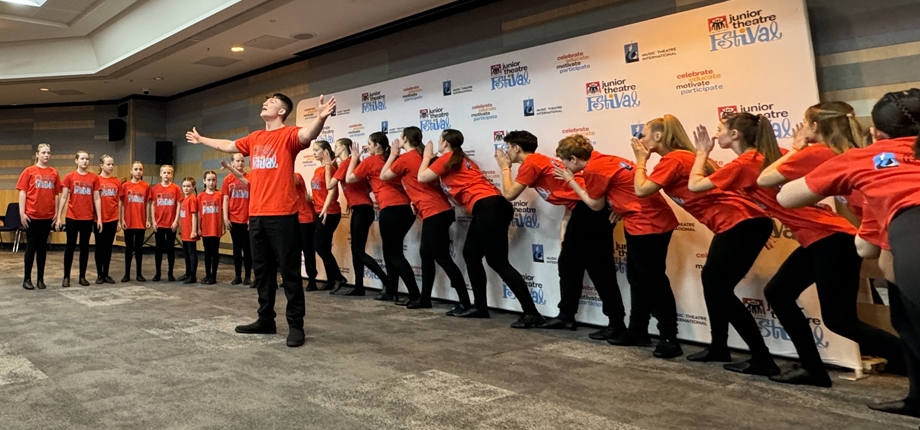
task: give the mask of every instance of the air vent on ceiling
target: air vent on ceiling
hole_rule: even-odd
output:
[[[262,49],[273,50],[295,43],[297,43],[293,40],[268,35],[264,35],[244,43],[242,46]]]
[[[216,56],[211,56],[200,59],[192,64],[204,65],[218,67],[225,67],[230,65],[242,61],[238,59]]]
[[[296,33],[290,36],[292,39],[299,40],[308,40],[313,38],[317,35],[310,33]]]
[[[49,91],[59,96],[70,96],[82,95],[86,94],[82,92],[77,90],[69,89],[66,89],[62,90],[55,90]]]

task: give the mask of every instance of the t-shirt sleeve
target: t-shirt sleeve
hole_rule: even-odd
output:
[[[299,152],[305,149],[305,145],[300,142],[299,133],[302,127],[292,126],[289,129],[286,141],[288,148],[292,155],[296,156]]]
[[[71,174],[66,174],[61,182],[62,188],[65,188],[70,189],[72,186],[72,176]]]
[[[199,212],[198,203],[198,202],[197,198],[192,198],[188,206],[189,210],[190,213],[195,214]]]
[[[173,184],[173,191],[176,198],[176,200],[177,204],[182,202],[184,198],[184,196],[182,192],[180,187],[174,183]]]
[[[232,175],[232,173],[228,173],[228,174],[225,178],[221,186],[221,192],[225,195],[229,195],[229,186],[231,181]]]
[[[737,191],[751,185],[746,179],[744,174],[747,169],[737,159],[726,164],[707,177],[716,187],[724,191]],[[755,182],[756,185],[756,177]]]
[[[350,158],[348,163],[343,162],[339,165],[337,169],[334,173],[332,177],[340,182],[344,182],[346,177],[347,173],[348,166],[350,162]],[[323,173],[323,181],[324,177],[325,173]],[[358,166],[357,165],[356,170]]]
[[[448,156],[440,156],[434,161],[429,165],[429,169],[439,177],[443,176],[447,172],[445,165],[450,157]]]
[[[101,190],[101,181],[99,177],[100,176],[94,176],[93,181],[93,192]]]
[[[682,174],[682,166],[678,160],[664,156],[655,167],[652,173],[648,177],[648,179],[662,187],[665,187],[678,180],[679,180]]]
[[[16,189],[23,191],[28,191],[32,175],[31,174],[31,169],[26,168],[21,174],[17,182]]]
[[[787,160],[777,167],[777,172],[790,181],[803,177],[820,165],[833,158],[835,154],[829,149],[819,146],[811,146],[790,156]]]
[[[235,141],[236,146],[240,153],[245,156],[249,156],[251,148],[251,138],[252,134],[243,137]]]
[[[369,175],[372,163],[369,162],[369,158],[363,162],[360,162],[354,169],[353,173],[357,178],[362,179],[366,178]]]
[[[398,179],[407,174],[408,170],[408,157],[404,156],[399,156],[391,165],[390,170],[397,176],[394,180]]]
[[[531,186],[539,180],[540,173],[538,167],[533,163],[529,163],[525,160],[518,169],[518,173],[514,181],[525,186]]]
[[[842,154],[831,159],[823,163],[805,176],[805,183],[812,192],[824,196],[849,195],[853,190],[852,178],[854,178],[851,157],[847,157],[847,154]]]
[[[584,173],[584,187],[589,197],[593,199],[604,198],[606,195],[606,191],[608,183],[608,177],[607,177],[599,172]]]
[[[60,177],[57,171],[53,169],[53,175],[55,182],[55,194],[58,194],[62,192],[62,186]]]

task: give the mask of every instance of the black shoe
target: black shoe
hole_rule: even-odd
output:
[[[723,365],[723,368],[727,370],[739,373],[764,376],[770,376],[779,375],[781,371],[779,367],[775,363],[771,357],[766,358],[754,359],[755,358],[735,363],[730,363]]]
[[[617,337],[624,331],[621,327],[608,326],[600,330],[588,334],[589,338],[596,340],[606,340]]]
[[[731,362],[731,356],[729,350],[714,350],[710,348],[706,348],[701,351],[693,354],[691,354],[686,357],[688,361],[701,362]]]
[[[287,337],[286,344],[289,347],[299,347],[303,345],[305,341],[305,337],[304,332],[302,329],[290,327],[289,333]]]
[[[197,283],[197,280],[195,276],[189,276],[184,280],[181,282],[184,284],[192,284]]]
[[[178,278],[179,283],[180,282],[184,281],[189,278],[189,275],[185,274]]]
[[[432,303],[428,300],[416,299],[418,300],[413,300],[408,302],[405,306],[408,309],[428,309],[432,308]]]
[[[637,333],[627,330],[623,330],[619,336],[608,338],[607,342],[612,345],[621,346],[647,346],[651,345],[651,340],[647,333]]]
[[[558,318],[551,318],[549,319],[544,319],[543,322],[538,325],[537,324],[537,328],[546,329],[555,329],[575,331],[577,330],[577,323],[574,321],[565,320]]]
[[[270,322],[264,321],[260,319],[251,324],[238,326],[235,328],[235,332],[245,334],[276,334],[276,327],[273,321]]]
[[[31,281],[32,280],[24,280],[21,287],[27,290],[34,290],[35,288]]]
[[[318,289],[320,291],[326,291],[333,290],[334,286],[339,282],[337,281],[333,281],[335,282],[326,281],[323,286]]]
[[[318,289],[316,282],[311,280],[307,285],[305,288],[305,291],[310,292],[315,291],[319,290]]]
[[[114,279],[107,275],[104,277],[106,283],[110,284],[114,284],[116,283]],[[121,281],[124,282],[128,282],[126,281]]]
[[[203,280],[202,280],[201,284],[206,285],[210,285],[215,284],[215,280],[209,277],[207,277]]]
[[[105,279],[101,276],[96,278],[95,284],[103,284],[105,283]]]
[[[146,282],[146,280],[141,274],[137,275],[135,279],[139,282]]]
[[[161,275],[162,274],[158,273],[154,275],[154,277],[150,280],[153,282],[159,282],[161,279]]]
[[[243,285],[249,286],[253,284],[252,283],[249,276],[246,276],[243,281]]]
[[[345,279],[339,279],[334,283],[332,288],[329,294],[332,295],[337,294],[342,288],[346,283]]]
[[[406,306],[409,302],[410,300],[406,297],[402,297],[397,294],[393,296],[393,304],[397,306]]]
[[[542,315],[538,314],[525,314],[516,321],[510,325],[511,328],[522,329],[527,329],[537,327],[542,324],[546,323],[546,319]]]
[[[385,292],[381,292],[376,297],[375,295],[374,300],[383,301],[390,301],[394,299],[394,296],[390,295],[390,294]]]
[[[128,274],[126,274],[121,280],[122,283],[130,282],[130,278]]]
[[[770,380],[776,382],[797,385],[808,385],[820,387],[832,387],[832,382],[830,377],[826,371],[814,372],[802,368],[798,368],[773,376],[768,377]]]
[[[653,352],[653,356],[657,358],[667,359],[679,357],[683,354],[682,348],[676,340],[672,339],[661,339]]]
[[[87,281],[85,277],[83,277],[79,279],[78,283],[82,286],[89,286],[90,284],[88,280]]]
[[[176,282],[177,280],[174,276],[173,274],[168,274],[167,279],[170,282]]]
[[[912,401],[908,398],[896,401],[873,404],[868,405],[869,408],[876,411],[893,414],[902,415],[920,418],[920,401]]]
[[[461,304],[457,304],[452,308],[445,313],[446,316],[456,316],[456,314],[471,308]]]
[[[230,283],[230,285],[238,285],[242,283],[242,279],[238,276],[237,276],[233,278],[233,279]]]
[[[68,278],[63,278],[62,283],[62,288],[66,288],[70,287],[70,279]]]
[[[345,289],[341,290],[339,295],[346,296],[364,296],[365,294],[365,289],[362,287],[353,287],[355,288]]]
[[[489,310],[481,310],[475,307],[471,307],[469,308],[455,313],[454,316],[460,318],[480,318],[478,319],[490,318]]]
[[[39,279],[36,283],[36,288],[39,289],[45,289],[47,288],[45,284],[42,279]]]

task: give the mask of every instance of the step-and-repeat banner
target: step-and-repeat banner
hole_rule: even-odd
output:
[[[425,140],[436,141],[441,130],[452,128],[464,132],[466,153],[480,165],[486,177],[501,188],[500,171],[493,156],[508,130],[528,130],[540,138],[539,152],[553,156],[559,139],[577,132],[591,139],[599,151],[633,159],[629,140],[649,120],[669,113],[677,116],[688,130],[701,123],[714,130],[724,111],[760,113],[770,119],[782,146],[790,146],[794,124],[800,122],[806,108],[819,100],[806,8],[802,0],[727,2],[606,31],[447,67],[334,94],[338,102],[335,116],[330,117],[320,139],[331,142],[344,136],[365,145],[369,134],[383,130],[395,142],[408,125],[422,128]],[[513,202],[515,214],[509,234],[511,262],[524,277],[541,313],[555,316],[559,299],[557,265],[564,209],[545,203],[532,189]],[[708,342],[711,336],[699,277],[713,233],[675,205],[681,223],[671,242],[667,268],[677,300],[681,339]],[[778,355],[795,356],[795,349],[762,295],[763,286],[797,244],[788,228],[775,221],[776,248],[763,251],[755,266],[735,291],[756,319],[771,350]],[[813,328],[816,344],[827,362],[851,368],[860,366],[857,345],[828,331],[823,324],[813,286],[799,300]],[[350,250],[349,220],[346,213],[335,235],[335,254],[346,277],[363,276],[367,286],[380,283],[369,271],[353,274]],[[591,280],[586,277],[578,321],[601,325],[608,323]],[[494,272],[489,271],[489,306],[520,311],[514,296]],[[452,255],[464,270],[461,252],[470,217],[462,208],[456,208],[458,221],[452,228]],[[626,248],[621,225],[615,231],[619,288],[628,307],[630,294],[625,275]],[[420,221],[405,239],[405,253],[421,282],[419,251]],[[296,124],[304,126],[316,118],[316,97],[298,102]],[[308,181],[317,165],[310,149],[302,152],[296,168]],[[383,265],[379,231],[375,222],[366,250]],[[456,299],[440,269],[434,293],[437,298]],[[722,164],[736,157],[731,151],[717,149],[712,156]],[[734,347],[745,348],[733,329],[729,343]]]

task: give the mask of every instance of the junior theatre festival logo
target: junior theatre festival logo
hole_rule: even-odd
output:
[[[519,86],[525,86],[530,84],[528,66],[523,64],[519,61],[511,61],[513,62],[497,64],[490,66],[491,85],[491,89],[494,90]]]
[[[715,51],[756,44],[772,42],[782,39],[783,34],[780,30],[780,24],[775,14],[767,14],[761,9],[759,10],[748,10],[742,13],[724,15],[708,18],[707,24],[710,42],[710,50]]]
[[[638,107],[641,103],[639,96],[637,85],[629,83],[626,79],[616,79],[609,81],[602,81],[588,82],[585,87],[588,112],[626,108]]]

